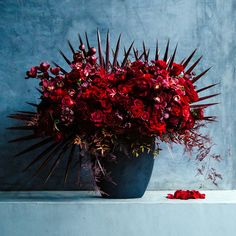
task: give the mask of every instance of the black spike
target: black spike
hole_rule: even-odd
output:
[[[65,70],[55,62],[53,60],[52,63],[54,66],[59,67],[62,73],[66,74],[69,73]]]
[[[33,130],[36,128],[33,126],[11,126],[13,127],[8,127],[5,129],[12,130]]]
[[[157,39],[156,46],[155,59],[156,60],[160,59],[159,58],[159,50],[158,41]]]
[[[166,62],[168,58],[169,42],[169,39],[168,39],[165,52],[163,60]]]
[[[197,102],[211,98],[217,96],[221,94],[219,93],[215,93],[217,94],[207,95],[209,96],[200,97]]]
[[[192,79],[192,83],[194,83],[198,80],[204,75],[212,68],[210,67],[198,75],[196,76]]]
[[[75,51],[70,41],[68,39],[67,41],[71,51],[73,54],[74,56],[75,52]]]
[[[43,162],[37,169],[35,173],[34,173],[32,177],[36,177],[34,176],[38,175],[39,172],[46,167],[50,160],[53,159],[58,152],[65,147],[66,144],[67,146],[68,140],[63,140],[63,141],[59,143],[53,151],[53,153],[52,151]]]
[[[213,87],[219,84],[220,83],[216,83],[211,85],[210,85],[200,89],[195,92],[199,93]]]
[[[8,141],[9,143],[18,142],[30,140],[38,138],[40,138],[34,134],[31,135],[25,136],[15,139],[11,139],[13,140]]]
[[[68,179],[69,172],[71,165],[71,164],[73,160],[75,149],[76,145],[74,143],[74,146],[73,144],[69,155],[67,164],[66,169],[64,180],[64,183],[68,182],[67,181],[67,177]]]
[[[85,32],[85,36],[88,49],[89,51],[90,47],[90,46],[88,38],[87,32]]]
[[[81,37],[79,33],[78,32],[78,36],[80,43],[80,45],[83,45],[83,42]]]
[[[170,60],[168,64],[168,68],[171,68],[174,61],[177,49],[178,45],[178,43],[177,43],[175,48],[174,51],[173,55],[172,55]]]
[[[183,63],[184,69],[186,67],[194,55],[197,50],[197,47],[190,55]],[[182,63],[181,62],[181,64],[182,64]]]
[[[52,152],[51,155],[55,152],[54,151],[55,147],[60,145],[60,143],[55,142],[53,143],[39,154],[40,155],[35,156],[37,157],[33,159],[35,160],[33,160],[25,167],[23,171],[27,171],[30,167],[39,161],[45,156],[51,152]]]
[[[97,30],[97,36],[98,48],[99,60],[100,66],[104,67],[103,60],[102,50],[101,39],[99,30]]]
[[[134,57],[135,55],[135,60],[138,60],[138,52],[133,46]]]
[[[143,51],[144,59],[145,61],[147,57],[147,53],[144,41],[143,42]]]
[[[21,153],[16,154],[15,157],[21,156],[22,155],[26,153],[34,150],[42,146],[43,146],[48,143],[52,141],[53,139],[54,138],[51,137],[47,138],[35,144],[34,144],[20,152]]]
[[[120,34],[117,42],[114,56],[112,67],[113,69],[116,65],[117,67],[117,60],[119,49],[120,44],[121,34]]]
[[[71,65],[71,62],[59,48],[59,52],[64,59],[67,63],[69,65]]]
[[[130,46],[128,50],[125,54],[123,61],[121,65],[121,67],[124,67],[126,63],[129,56],[129,55],[134,43],[134,41],[133,41]]]
[[[200,61],[202,58],[202,56],[198,58],[194,63],[185,73],[186,74],[190,74],[192,71]]]
[[[109,66],[110,60],[109,62],[110,47],[110,40],[109,29],[107,33],[106,44],[106,60],[105,65],[106,70],[107,72]]]
[[[27,104],[33,106],[34,107],[38,107],[38,104],[27,102],[26,101]]]
[[[51,167],[51,168],[48,175],[47,176],[44,182],[45,183],[48,181],[51,176],[61,160],[61,158],[63,158],[65,153],[68,149],[68,145],[65,145],[62,149],[58,156],[55,160]]]

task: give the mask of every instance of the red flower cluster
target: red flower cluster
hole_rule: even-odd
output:
[[[183,200],[194,199],[205,199],[205,194],[203,194],[196,190],[176,190],[174,194],[168,194],[166,198],[171,199],[179,199]]]
[[[76,128],[78,134],[93,130],[94,134],[100,128],[107,130],[114,134],[137,135],[162,139],[165,135],[176,133],[180,134],[193,128],[196,120],[201,120],[203,117],[203,108],[191,109],[190,104],[198,101],[198,95],[192,82],[192,73],[185,73],[183,65],[174,62],[171,67],[165,60],[144,61],[138,60],[130,62],[124,67],[117,66],[109,70],[107,70],[96,63],[95,48],[91,48],[86,54],[84,49],[74,53],[73,61],[70,65],[72,70],[67,73],[59,67],[52,67],[47,63],[41,63],[39,66],[33,67],[27,72],[27,77],[36,77],[40,80],[40,84],[42,88],[42,102],[38,113],[42,114],[49,113],[53,120],[50,128],[46,123],[43,129],[48,129],[56,134],[56,137],[63,137],[71,127]],[[62,132],[62,135],[58,135],[57,132]],[[44,117],[40,117],[43,123]]]

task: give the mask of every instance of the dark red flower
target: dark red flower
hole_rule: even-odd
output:
[[[58,67],[54,67],[56,68],[50,68],[50,72],[55,75],[56,75],[60,72],[60,68]]]
[[[28,71],[27,71],[26,75],[27,73],[27,77],[25,78],[29,77],[34,78],[37,76],[37,67],[33,67]]]
[[[49,69],[50,65],[50,64],[46,62],[42,62],[39,67],[41,71],[45,72]]]
[[[171,70],[171,75],[178,76],[182,71],[183,73],[184,69],[183,65],[175,63],[173,63]]]
[[[93,121],[95,123],[99,124],[103,122],[103,117],[104,117],[102,112],[100,110],[93,112],[91,115],[91,121]]]

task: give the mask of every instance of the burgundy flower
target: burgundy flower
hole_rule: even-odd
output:
[[[39,67],[41,71],[45,72],[49,69],[50,65],[50,64],[46,62],[42,62]]]
[[[29,77],[34,78],[37,76],[37,67],[33,67],[28,71],[27,71],[26,75],[27,73],[27,77],[25,78]]]
[[[103,122],[103,113],[99,110],[94,112],[91,114],[91,121],[93,121],[93,122],[98,124]]]

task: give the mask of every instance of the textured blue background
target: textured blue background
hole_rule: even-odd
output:
[[[171,38],[173,48],[178,41],[179,49],[178,57],[179,61],[196,47],[200,48],[196,56],[203,54],[204,58],[197,69],[197,73],[209,66],[214,66],[206,77],[198,83],[199,87],[220,81],[219,86],[211,91],[219,91],[223,94],[216,99],[212,99],[211,102],[220,101],[220,105],[208,109],[209,113],[219,115],[219,122],[209,126],[209,131],[215,143],[214,152],[220,154],[224,160],[219,164],[211,160],[210,166],[216,167],[223,175],[224,179],[219,182],[219,187],[223,189],[236,188],[236,161],[235,157],[236,151],[235,133],[236,129],[234,104],[236,96],[235,90],[236,86],[235,82],[236,48],[235,38],[236,34],[236,0],[152,0],[148,1],[138,0],[103,0],[99,1],[93,0],[64,0],[60,1],[52,0],[0,0],[0,90],[0,112],[1,116],[0,125],[0,148],[1,152],[0,163],[0,189],[65,189],[78,188],[71,177],[68,185],[64,186],[60,177],[63,173],[61,167],[59,169],[47,185],[43,186],[40,178],[35,179],[34,183],[26,183],[32,173],[22,173],[21,170],[33,156],[23,157],[14,160],[12,154],[21,149],[23,145],[7,145],[6,140],[12,138],[12,134],[4,129],[15,122],[7,120],[6,115],[16,110],[28,108],[24,101],[38,102],[38,95],[34,87],[37,85],[36,81],[24,81],[24,73],[31,65],[35,65],[44,60],[54,60],[62,64],[65,64],[57,52],[57,48],[67,50],[66,40],[70,39],[74,45],[78,45],[77,33],[87,31],[91,41],[95,43],[95,32],[98,27],[103,37],[109,27],[111,34],[111,40],[116,39],[119,33],[123,33],[123,43],[127,45],[134,39],[136,47],[140,47],[143,39],[153,51],[157,36],[163,49],[166,39]],[[167,145],[161,144],[163,150],[156,160],[155,167],[149,189],[194,188],[201,186],[205,188],[216,188],[205,176],[196,176],[196,163],[193,158],[182,155],[182,149],[174,146],[172,151],[168,151]],[[89,186],[88,177],[89,173],[84,172],[84,187]]]

